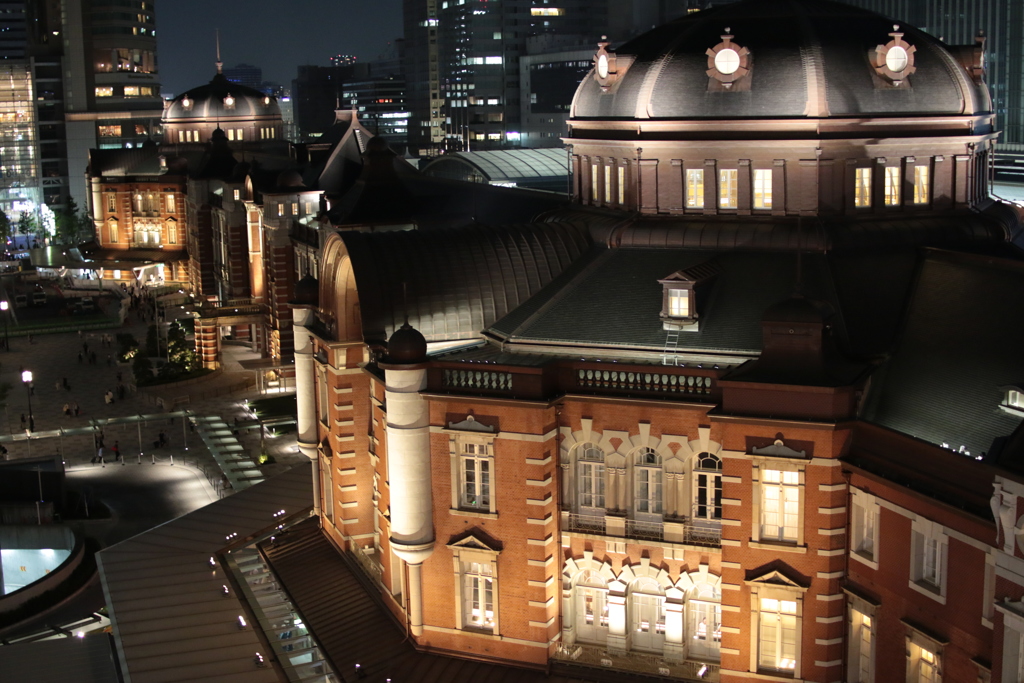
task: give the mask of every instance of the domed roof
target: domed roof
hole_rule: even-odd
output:
[[[394,332],[388,342],[387,349],[386,362],[398,364],[414,364],[422,361],[426,358],[427,344],[425,338],[421,333],[407,323]]]
[[[572,119],[733,119],[737,118],[938,115],[974,114],[992,110],[985,85],[971,77],[959,58],[967,48],[950,46],[915,28],[897,23],[881,15],[827,0],[746,0],[687,15],[635,38],[613,52],[600,49],[595,68],[580,84],[573,103]]]
[[[194,88],[174,98],[164,111],[163,121],[172,123],[183,122],[193,119],[232,119],[262,117],[270,117],[281,118],[281,113],[276,98],[251,88],[230,81],[222,74],[218,72],[208,84]]]

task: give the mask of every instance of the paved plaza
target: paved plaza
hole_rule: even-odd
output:
[[[102,337],[128,331],[144,344],[149,323],[143,322],[133,312],[124,328],[77,333],[73,332],[10,338],[10,351],[0,351],[0,381],[10,385],[5,408],[0,417],[0,433],[22,435],[21,415],[29,416],[29,397],[20,377],[23,369],[31,370],[34,378],[30,405],[36,434],[62,429],[79,433],[62,437],[23,439],[5,443],[7,459],[62,453],[68,471],[84,467],[102,467],[92,462],[96,454],[92,432],[93,421],[138,416],[161,416],[153,419],[103,426],[106,466],[123,466],[112,462],[111,448],[117,443],[126,467],[170,462],[202,470],[213,480],[219,478],[218,467],[195,431],[188,429],[181,417],[163,417],[164,405],[187,396],[187,402],[175,406],[174,411],[186,410],[196,416],[221,416],[229,425],[252,418],[245,412],[244,400],[258,398],[255,389],[207,398],[227,387],[237,386],[253,375],[240,367],[239,361],[258,357],[245,346],[224,345],[224,369],[220,374],[189,385],[160,385],[127,394],[125,399],[106,404],[104,394],[117,388],[119,371],[127,388],[131,382],[131,365],[115,363],[116,342],[104,347]],[[266,439],[267,449],[276,462],[261,467],[264,474],[270,476],[304,460],[295,445],[295,434]],[[245,453],[254,457],[259,453],[260,439],[258,429],[240,432],[238,439]],[[78,357],[84,343],[97,358],[94,364]],[[66,417],[63,406],[78,404],[79,416]],[[168,445],[153,447],[163,432]],[[70,389],[62,388],[65,378]]]

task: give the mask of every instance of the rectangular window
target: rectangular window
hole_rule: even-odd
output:
[[[912,522],[910,587],[917,590],[944,603],[946,583],[946,565],[948,550],[948,539],[942,525],[923,518],[917,518]]]
[[[491,461],[488,444],[463,444],[461,457],[461,475],[462,479],[460,507],[480,509],[488,512],[491,507]]]
[[[118,243],[118,226],[117,222],[112,220],[108,225],[109,239],[110,243]]]
[[[113,97],[113,87],[108,86],[95,87],[95,97]]]
[[[900,169],[897,167],[885,167],[884,172],[884,202],[886,206],[895,206],[899,205],[900,199]]]
[[[599,197],[598,188],[598,174],[599,166],[596,164],[592,164],[591,169],[591,203],[596,203]]]
[[[854,203],[856,207],[862,208],[871,206],[871,188],[872,168],[857,168],[855,171],[855,190]]]
[[[689,317],[690,311],[690,303],[689,290],[681,289],[669,289],[668,296],[668,316],[683,318]]]
[[[733,209],[737,208],[738,186],[738,173],[737,169],[721,169],[719,172],[719,202],[720,208],[727,209]]]
[[[236,138],[235,137],[235,131],[236,130],[228,128],[226,132],[228,140],[233,142]]]
[[[874,638],[872,617],[851,607],[850,626],[850,683],[873,683],[874,679],[873,644]]]
[[[166,222],[166,231],[168,239],[168,243],[174,245],[178,243],[177,236],[177,225],[172,221]]]
[[[178,142],[181,143],[185,142],[185,132],[179,129]]]
[[[579,466],[580,480],[579,484],[580,498],[580,507],[603,509],[605,505],[605,495],[604,462],[580,461]]]
[[[278,203],[277,206],[277,216],[279,217],[283,217],[284,215],[284,204],[282,203]]]
[[[121,129],[119,125],[100,125],[98,128],[98,133],[100,137],[120,137],[121,133]]]
[[[873,563],[877,561],[875,553],[878,534],[879,508],[874,497],[858,489],[853,489],[851,531],[851,550],[859,558]]]
[[[772,169],[754,169],[753,209],[768,209],[772,208]]]
[[[299,203],[294,201],[291,205],[291,215],[295,216],[299,216]]]
[[[106,195],[106,207],[108,213],[116,213],[116,195],[111,193]]]
[[[465,627],[477,629],[493,631],[494,627],[494,601],[492,567],[491,563],[466,562],[462,564],[463,586],[463,623]]]
[[[611,172],[612,170],[610,165],[604,165],[604,200],[606,204],[610,204],[612,197]]]
[[[618,204],[625,206],[625,167],[620,165],[617,169],[617,180]]]
[[[799,472],[764,469],[761,474],[762,500],[762,516],[761,539],[778,541],[793,542],[798,541],[800,499]]]
[[[240,195],[241,197],[240,189],[234,189],[233,191],[233,195],[234,201],[240,201]]]
[[[236,129],[236,140],[239,141],[243,141],[244,139],[244,129]]]
[[[782,671],[793,671],[796,666],[797,626],[797,601],[760,598],[759,651],[758,666],[762,669]]]
[[[703,169],[688,169],[686,172],[686,208],[703,208],[704,204],[704,173]]]
[[[942,570],[941,561],[941,547],[938,539],[934,538],[923,538],[923,554],[921,580],[922,580],[936,587],[941,586],[941,576]]]
[[[166,194],[166,213],[175,213],[175,198],[173,194]]]
[[[929,166],[914,166],[914,204],[927,204],[929,201]]]
[[[124,97],[136,97],[140,96],[140,90],[139,86],[124,86]]]

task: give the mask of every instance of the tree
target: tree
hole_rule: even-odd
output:
[[[190,372],[198,368],[199,364],[197,355],[193,345],[188,342],[185,331],[176,321],[169,326],[167,337],[168,361],[180,367],[186,372]]]
[[[38,222],[34,215],[23,211],[20,214],[17,224],[17,230],[19,234],[25,235],[36,234],[38,227]]]
[[[11,223],[6,213],[0,210],[0,238],[5,246],[11,235]]]
[[[69,196],[65,205],[55,216],[55,235],[57,244],[75,244],[78,239],[78,234],[80,230],[80,224],[79,209],[73,197]]]

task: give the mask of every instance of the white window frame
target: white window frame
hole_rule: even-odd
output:
[[[675,318],[687,318],[691,317],[691,290],[684,288],[670,288],[668,290],[667,313],[668,317]]]
[[[773,169],[754,169],[753,174],[753,208],[765,210],[773,208],[772,201],[772,189]]]
[[[612,169],[610,164],[604,164],[604,204],[611,204],[612,200],[612,172],[611,174]]]
[[[664,473],[661,455],[651,448],[640,448],[632,456],[633,465],[634,495],[634,502],[633,509],[637,519],[643,519],[649,521],[661,521],[664,513]]]
[[[738,169],[719,169],[719,209],[730,209],[738,209]]]
[[[876,676],[877,650],[877,605],[847,590],[848,602],[847,619],[848,623],[847,640],[848,650],[847,683],[874,683]]]
[[[625,198],[625,187],[626,183],[625,178],[625,166],[620,164],[617,168],[617,192],[618,204],[623,207],[626,203]]]
[[[854,206],[857,208],[870,208],[872,205],[872,173],[873,169],[870,167],[857,167],[854,171]]]
[[[577,512],[581,514],[589,513],[602,517],[607,506],[607,476],[605,463],[607,455],[595,442],[585,442],[578,445],[575,449],[575,481]],[[601,452],[600,460],[586,457],[586,453]],[[585,481],[590,481],[593,489],[585,492]]]
[[[913,203],[919,205],[924,205],[929,203],[930,197],[930,168],[927,164],[914,165],[914,192]]]
[[[885,206],[899,206],[901,197],[901,187],[902,175],[898,166],[884,166],[884,189],[883,198]]]
[[[691,519],[708,522],[713,521],[721,522],[722,516],[722,468],[723,464],[719,456],[706,452],[694,454],[692,473],[692,496]],[[712,470],[701,466],[701,460],[713,458],[718,461],[718,469]],[[700,495],[703,488],[706,502],[700,503]],[[701,476],[707,477],[702,487],[701,482]],[[700,506],[708,508],[701,514]]]
[[[499,591],[498,556],[500,552],[480,547],[474,543],[472,547],[453,544],[448,546],[452,551],[455,585],[456,629],[483,633],[500,634]],[[481,579],[485,577],[489,580],[492,599],[491,604],[491,626],[475,625],[467,616],[473,608],[467,600],[468,593],[473,587],[471,583],[474,578]],[[486,568],[490,573],[474,573],[474,564]],[[483,586],[477,585],[477,590],[483,590]],[[469,541],[474,541],[470,536]]]
[[[639,577],[629,586],[627,594],[627,611],[628,627],[633,635],[630,648],[632,651],[662,653],[667,639],[667,612],[666,608],[667,600],[664,587],[655,579],[648,577]],[[637,642],[641,637],[638,633],[650,633],[653,627],[653,635],[648,636],[652,642],[651,646],[641,648]],[[654,604],[655,614],[654,620],[641,621],[645,603],[648,609]],[[641,626],[644,622],[648,625],[645,631]],[[644,586],[656,587],[652,590],[645,589]]]
[[[785,676],[790,675],[797,680],[801,679],[802,669],[803,615],[805,587],[801,587],[782,577],[769,575],[758,580],[744,581],[750,587],[750,658],[749,671]],[[795,614],[787,615],[794,617],[795,638],[794,649],[793,668],[768,668],[761,665],[762,643],[762,599],[795,602]],[[766,612],[769,617],[774,614],[778,618],[779,612]],[[784,584],[791,584],[781,586],[778,582],[781,577]],[[771,574],[778,575],[778,571]]]
[[[753,460],[754,508],[752,540],[758,542],[800,547],[804,545],[805,508],[806,492],[804,463],[795,463],[791,461],[774,458],[757,457]],[[766,519],[766,504],[769,487],[783,492],[789,488],[797,492],[797,513],[796,528],[791,536],[770,536],[765,533]],[[781,487],[778,483],[762,481],[763,473],[768,471],[776,471],[795,474],[796,483]],[[789,474],[784,478],[794,478]]]
[[[704,168],[692,168],[686,170],[686,209],[704,209]]]
[[[599,187],[599,178],[598,173],[600,165],[595,162],[591,162],[591,204],[597,204],[599,199],[599,195],[598,191]]]
[[[1024,602],[1013,602],[1007,601],[995,605],[995,609],[1003,614],[1003,635],[1002,680],[1006,682],[1016,682],[1024,680]]]
[[[496,432],[479,432],[457,431],[449,433],[449,443],[451,486],[451,510],[466,514],[489,517],[497,517],[495,481],[495,446]],[[489,488],[487,500],[473,505],[466,496],[467,472],[467,464],[472,464],[474,474],[480,475],[486,468],[489,478]],[[482,480],[478,477],[476,481],[478,485]]]
[[[878,569],[879,540],[880,506],[876,497],[860,489],[851,488],[851,528],[850,551],[851,557],[876,570]]]
[[[709,583],[702,583],[694,586],[686,603],[686,618],[685,633],[690,644],[689,653],[690,658],[702,660],[720,661],[721,653],[722,624],[721,593],[717,587]],[[713,616],[713,623],[705,625],[701,633],[701,622],[695,622],[697,617],[705,616],[709,613]],[[698,645],[702,639],[707,645]]]
[[[906,683],[941,683],[943,672],[943,644],[904,621],[907,630],[906,641]]]
[[[585,570],[578,573],[573,582],[573,598],[572,605],[574,622],[576,627],[576,638],[580,642],[602,645],[606,644],[610,626],[609,609],[609,594],[608,581],[595,570]],[[581,623],[585,618],[586,610],[582,607],[589,596],[595,607],[592,624]]]
[[[945,528],[940,524],[917,516],[912,523],[909,587],[916,591],[934,599],[942,604],[946,602],[948,551],[949,538],[945,532]]]

